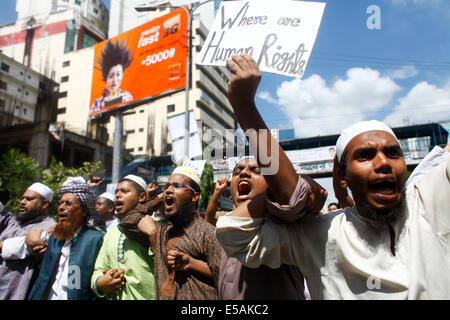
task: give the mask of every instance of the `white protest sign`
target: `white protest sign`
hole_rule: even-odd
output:
[[[246,53],[252,56],[262,71],[274,73],[301,78],[305,72],[306,66],[315,42],[325,7],[326,3],[284,0],[269,1],[249,0],[251,1],[222,1],[210,31],[195,62],[200,65],[225,66],[227,59],[233,56]]]
[[[202,174],[206,163],[206,160],[185,160],[181,165],[189,167],[195,170],[200,176],[200,178]]]

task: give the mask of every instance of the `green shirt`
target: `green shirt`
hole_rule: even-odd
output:
[[[135,241],[128,238],[120,231],[117,225],[110,228],[105,235],[103,243],[95,263],[94,271],[91,280],[91,289],[100,297],[105,297],[106,293],[97,291],[96,281],[102,275],[104,270],[117,269],[125,269],[125,285],[122,291],[115,294],[108,294],[108,298],[116,300],[155,300],[154,267],[154,256],[150,246],[148,250]]]

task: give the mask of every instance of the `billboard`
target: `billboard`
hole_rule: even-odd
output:
[[[128,105],[149,97],[155,97],[166,92],[184,88],[186,81],[187,33],[188,18],[185,11],[180,8],[110,39],[106,40],[95,45],[94,62],[89,110],[89,114],[93,115]]]

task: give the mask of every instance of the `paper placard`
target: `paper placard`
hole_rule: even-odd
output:
[[[234,55],[246,53],[252,56],[262,71],[301,78],[305,71],[307,63],[314,45],[326,3],[284,0],[270,1],[251,0],[249,1],[222,1],[210,31],[195,62],[200,65],[225,66],[227,59]]]

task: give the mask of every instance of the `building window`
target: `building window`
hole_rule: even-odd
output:
[[[128,130],[124,133],[127,134],[134,134],[135,132],[135,131],[133,128],[132,130]]]
[[[69,80],[69,76],[63,76],[61,79],[61,83],[68,82]]]
[[[0,81],[0,89],[8,90],[7,89],[7,83],[1,80]]]
[[[67,97],[67,92],[63,92],[59,93],[59,98],[63,98]]]
[[[139,128],[139,132],[144,132],[144,128]]]
[[[65,114],[66,112],[66,107],[62,107],[64,108],[59,108],[58,107],[57,112],[58,116],[60,114]]]
[[[25,91],[25,94],[27,97],[29,93],[27,92],[29,91]]]
[[[95,14],[99,14],[97,13],[99,12],[97,8],[94,8],[93,10]]]
[[[143,113],[144,113],[145,110],[143,109],[138,112]]]
[[[5,100],[1,99],[0,100],[0,110],[3,110],[5,106],[6,105]]]
[[[27,109],[25,107],[23,110],[24,115],[28,114],[27,113]]]
[[[18,92],[21,92],[21,88],[18,88]]]
[[[75,0],[75,4],[81,6],[81,1],[79,0]]]
[[[131,152],[129,153],[134,152],[134,148],[130,148],[125,150],[127,152]]]
[[[167,113],[174,112],[175,110],[175,105],[173,104],[169,104],[171,105],[167,105]]]
[[[138,151],[143,151],[143,147],[138,147]]]
[[[7,72],[9,72],[9,67],[10,69],[9,65],[8,65],[3,62],[1,62],[1,70]]]
[[[70,61],[64,61],[62,66],[65,67],[71,66],[70,65]]]

